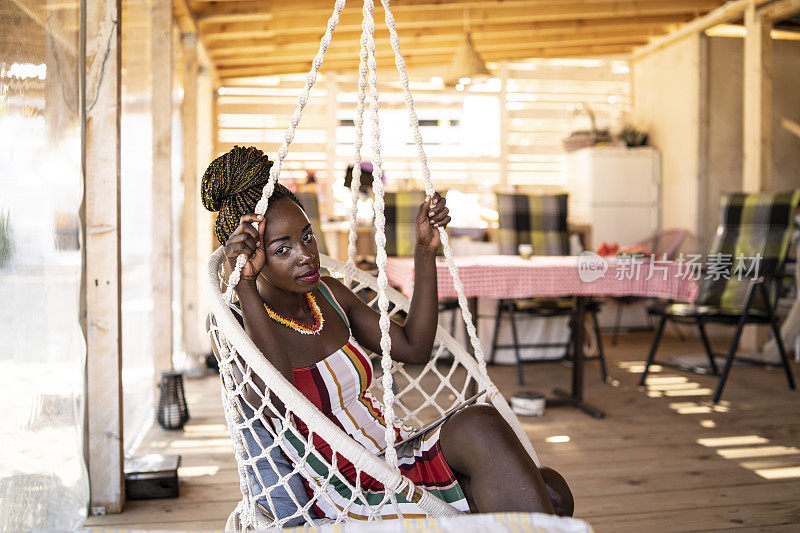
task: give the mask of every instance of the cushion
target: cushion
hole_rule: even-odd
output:
[[[499,237],[501,253],[508,255],[517,255],[519,244],[530,244],[533,248],[533,255],[569,255],[569,236],[567,220],[567,203],[568,195],[536,196],[517,194],[497,194],[499,218]]]

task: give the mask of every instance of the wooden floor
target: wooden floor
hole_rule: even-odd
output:
[[[543,418],[521,418],[543,463],[558,469],[569,482],[576,499],[576,516],[588,520],[598,532],[650,531],[800,531],[800,393],[789,391],[781,368],[734,367],[721,404],[714,406],[708,402],[716,379],[664,368],[653,374],[647,391],[637,387],[639,365],[647,351],[653,333],[626,334],[617,347],[606,347],[613,384],[601,384],[596,361],[587,364],[586,400],[607,412],[607,418],[598,421],[570,408],[550,408]],[[137,453],[181,453],[182,459],[179,499],[129,502],[122,514],[89,518],[87,527],[177,530],[222,529],[238,498],[238,482],[219,400],[216,377],[187,381],[188,399],[192,419],[182,432],[167,432],[155,426]],[[527,388],[546,392],[555,386],[568,387],[570,370],[559,362],[526,366]],[[513,367],[490,367],[492,378],[507,396],[518,390]],[[697,353],[701,348],[696,340],[681,341],[666,337],[659,354]]]

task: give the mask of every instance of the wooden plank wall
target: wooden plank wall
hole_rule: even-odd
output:
[[[630,98],[628,67],[624,60],[604,59],[545,59],[489,65],[490,70],[499,76],[470,90],[445,89],[434,75],[412,77],[412,91],[434,183],[466,190],[487,190],[506,182],[512,185],[548,185],[565,186],[563,139],[573,127],[589,127],[586,116],[575,118],[576,103],[588,104],[598,117],[598,125],[618,125],[629,108]],[[338,74],[333,82],[321,77],[312,91],[284,168],[282,179],[304,177],[307,169],[328,181],[333,178],[341,180],[353,153],[356,80],[353,74]],[[221,153],[236,145],[255,145],[269,154],[276,154],[306,75],[287,75],[235,81],[218,90],[218,114],[217,151]],[[391,81],[397,74],[392,71],[380,72],[382,145],[388,188],[422,188],[422,176],[411,136],[406,133],[407,115],[399,84]],[[494,116],[477,125],[469,126],[470,116],[464,113],[465,107],[481,106]],[[466,131],[481,131],[485,128],[486,139],[478,138]],[[336,91],[335,99],[327,97],[328,88]],[[336,102],[336,109],[331,113],[330,102]],[[330,149],[335,138],[335,155]]]

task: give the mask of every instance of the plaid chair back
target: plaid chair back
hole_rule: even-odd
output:
[[[385,193],[385,213],[386,223],[385,227],[386,235],[386,251],[388,256],[413,256],[416,239],[416,233],[415,223],[419,208],[425,198],[425,191],[401,191],[399,192]]]
[[[721,200],[720,222],[706,261],[706,269],[696,304],[718,307],[724,311],[739,313],[743,310],[750,281],[756,276],[773,277],[781,273],[788,253],[795,212],[800,201],[800,188],[789,192],[773,193],[724,193]],[[750,308],[756,311],[766,312],[768,303],[756,292]],[[760,255],[760,261],[750,260]]]
[[[315,192],[299,192],[294,194],[300,201],[312,226],[315,235],[317,239],[319,253],[328,254],[324,234],[322,233],[318,202],[317,196]]]
[[[543,196],[533,196],[518,194],[506,194],[498,193],[497,198],[499,217],[499,238],[501,254],[516,255],[520,244],[532,244],[534,255],[569,255],[569,237],[567,221],[567,194]]]

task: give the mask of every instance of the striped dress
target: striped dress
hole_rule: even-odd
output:
[[[351,332],[347,344],[321,361],[309,367],[293,369],[294,382],[297,389],[339,427],[374,454],[385,448],[385,433],[384,406],[367,390],[373,378],[373,370],[367,353],[353,337]],[[416,438],[398,447],[398,465],[404,475],[420,487],[465,512],[469,511],[465,496],[443,455],[439,442],[441,423]],[[325,490],[328,496],[315,499],[314,510],[319,518],[335,518],[351,499],[351,491],[335,475],[324,489],[328,471],[322,462],[309,459],[302,472],[310,495],[320,490]],[[385,500],[385,488],[377,481],[361,472],[360,485],[364,496],[348,506],[348,515],[355,519],[367,519],[375,510],[374,505]],[[281,446],[295,465],[304,454],[302,442],[287,432],[287,445]],[[339,474],[355,485],[357,471],[351,463],[337,453],[336,462]],[[426,516],[421,509],[398,494],[397,500],[404,518]],[[319,290],[350,329],[348,318],[325,283],[320,283]],[[330,463],[333,458],[333,452],[329,444],[314,434],[312,438],[316,450]],[[397,419],[394,425],[397,442],[407,438],[415,429]],[[383,506],[380,514],[385,518],[397,517],[393,504]],[[302,421],[295,419],[295,426],[305,439],[309,436],[308,429]]]

